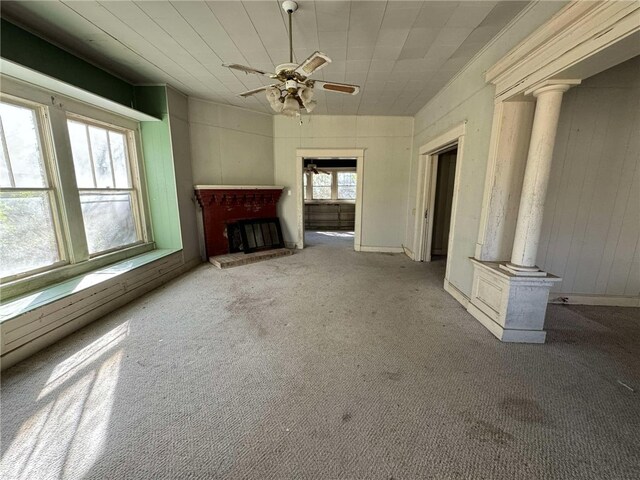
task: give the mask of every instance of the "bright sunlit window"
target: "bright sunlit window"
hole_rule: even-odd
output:
[[[69,98],[24,85],[19,87],[8,82],[0,93],[0,283],[4,298],[9,298],[91,270],[147,251],[153,247],[149,239],[149,222],[140,182],[138,123],[129,119],[81,104]]]
[[[0,278],[7,279],[44,269],[61,261],[55,214],[55,197],[44,156],[39,111],[25,104],[13,103],[2,101],[0,105],[0,139],[2,146],[0,153]]]
[[[357,184],[357,173],[354,171],[349,171],[334,169],[325,169],[323,172],[311,174],[303,173],[303,197],[305,201],[310,202],[315,200],[326,201],[342,201],[346,203],[352,202],[356,200]]]
[[[135,202],[136,192],[133,185],[128,152],[129,148],[126,132],[107,128],[75,120],[69,120],[68,125],[77,183],[79,190],[85,231],[90,255],[137,243],[140,239]]]
[[[307,198],[307,194],[308,176],[305,172],[305,174],[303,174],[303,199],[306,200]]]
[[[313,186],[312,190],[313,194],[312,199],[331,199],[332,197],[331,193],[332,187],[332,183],[333,175],[322,173],[317,174],[313,174]]]
[[[337,174],[337,198],[341,200],[356,200],[356,172],[342,172],[338,171]]]

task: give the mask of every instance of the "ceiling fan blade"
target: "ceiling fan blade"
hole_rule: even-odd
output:
[[[326,55],[322,52],[316,51],[299,65],[296,69],[295,72],[305,77],[309,77],[311,75],[316,71],[331,63],[331,59]]]
[[[360,87],[357,85],[346,84],[333,82],[314,81],[315,84],[319,84],[322,90],[341,93],[346,94],[355,95],[359,93]]]
[[[278,86],[280,84],[271,84],[273,85],[264,86],[238,94],[238,96],[240,96],[246,98],[259,92],[267,90],[269,88]]]
[[[241,71],[247,74],[254,74],[266,76],[270,78],[277,78],[277,75],[274,73],[267,72],[250,67],[242,65],[236,64],[222,64],[222,66],[232,69]]]

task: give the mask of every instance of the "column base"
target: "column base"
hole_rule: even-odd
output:
[[[483,262],[472,258],[474,273],[472,292],[467,310],[502,342],[544,343],[546,335],[544,324],[550,288],[562,279],[542,271],[534,275],[513,274],[506,265],[495,262]]]
[[[513,275],[520,276],[531,276],[546,277],[548,273],[541,270],[536,266],[530,267],[515,265],[510,262],[505,263],[500,263],[499,268]]]

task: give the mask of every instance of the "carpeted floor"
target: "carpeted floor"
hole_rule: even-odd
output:
[[[352,252],[349,233],[309,234],[309,248],[290,257],[223,271],[206,264],[113,313],[2,374],[2,478],[35,480],[47,478],[144,479],[186,478],[265,479],[631,479],[640,477],[640,310],[627,308],[549,306],[547,345],[501,344],[441,288],[445,263],[418,264],[401,255]]]

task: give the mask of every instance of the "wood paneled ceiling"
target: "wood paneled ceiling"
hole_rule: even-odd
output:
[[[263,94],[243,100],[235,94],[269,83],[269,78],[235,72],[221,66],[222,62],[243,64],[272,72],[276,64],[288,62],[288,43],[285,14],[276,0],[249,1],[2,1],[2,16],[77,55],[135,84],[167,83],[188,95],[263,112],[273,113]],[[298,0],[299,8],[293,19],[294,57],[300,62],[317,49],[332,57],[333,62],[316,74],[314,78],[362,85],[361,94],[354,96],[316,92],[318,104],[315,114],[414,115],[423,105],[526,5],[526,1],[350,1]]]

